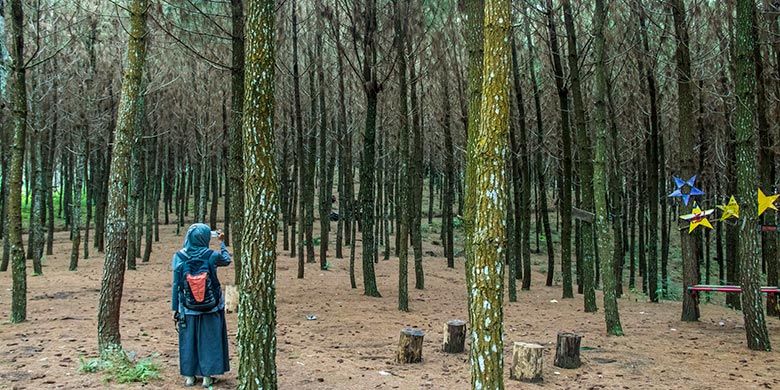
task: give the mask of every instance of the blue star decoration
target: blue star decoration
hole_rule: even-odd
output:
[[[675,190],[667,196],[681,198],[684,204],[687,206],[689,202],[691,196],[697,196],[704,195],[704,192],[696,187],[695,186],[695,182],[697,177],[698,176],[694,175],[686,181],[685,181],[678,177],[672,176],[675,183]]]

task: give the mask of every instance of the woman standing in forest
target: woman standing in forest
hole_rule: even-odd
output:
[[[197,376],[203,376],[203,387],[209,387],[214,381],[213,376],[223,374],[229,370],[228,342],[224,309],[225,305],[216,271],[217,267],[230,265],[231,257],[224,242],[224,234],[219,231],[216,235],[220,243],[220,251],[214,251],[208,248],[212,234],[209,226],[198,222],[189,227],[183,246],[173,257],[172,263],[173,277],[172,308],[178,328],[179,340],[180,374],[185,376],[185,386],[193,386]]]

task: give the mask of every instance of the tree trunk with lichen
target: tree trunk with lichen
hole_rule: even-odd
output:
[[[275,33],[275,2],[271,0],[246,0],[246,28],[247,34],[245,58],[246,72],[243,123],[243,154],[246,164],[244,173],[245,195],[245,204],[250,206],[245,210],[243,237],[254,237],[242,246],[244,263],[241,268],[238,319],[239,381],[238,388],[242,390],[277,389],[276,356],[276,298],[275,290],[278,199],[274,155],[274,89]]]
[[[693,158],[695,154],[693,137],[695,116],[693,100],[688,30],[685,9],[683,0],[672,0],[671,5],[673,16],[676,41],[676,53],[678,97],[678,123],[679,167],[678,176],[686,180],[694,175],[695,166]],[[686,291],[688,286],[698,284],[699,274],[696,252],[696,243],[693,235],[689,234],[686,230],[682,230],[680,234],[683,269],[683,291]],[[684,293],[681,318],[682,321],[698,321],[700,313],[697,298],[690,294]],[[687,205],[682,205],[679,211],[680,215],[692,212],[692,202]]]
[[[241,275],[242,253],[241,246],[242,242],[244,206],[243,161],[242,118],[244,98],[244,0],[231,0],[231,16],[232,24],[231,47],[231,111],[229,132],[228,167],[228,185],[227,194],[229,198],[230,210],[229,209],[232,237],[232,245],[234,252],[235,283],[239,284]]]
[[[643,53],[639,56],[640,78],[645,78],[647,85],[645,86],[649,100],[649,117],[645,121],[645,128],[649,127],[649,135],[646,140],[647,170],[649,228],[647,234],[647,240],[646,277],[650,302],[658,302],[658,237],[659,199],[661,195],[659,186],[663,181],[659,174],[661,170],[660,165],[664,164],[664,160],[659,159],[661,139],[659,135],[659,119],[657,99],[657,90],[653,63],[647,60],[651,55],[646,24],[645,9],[641,6],[637,8]],[[662,217],[665,213],[665,207],[661,212]]]
[[[755,19],[755,3],[751,0],[736,0],[736,65],[735,80],[737,105],[735,113],[736,143],[737,195],[740,205],[740,217],[743,221],[739,228],[740,233],[739,258],[741,262],[740,276],[742,289],[741,297],[748,349],[771,351],[770,341],[764,317],[762,296],[760,290],[761,284],[760,244],[758,230],[756,226],[759,220],[756,205],[753,200],[757,198],[757,137],[754,121],[756,112],[756,100],[755,42],[751,33]]]
[[[467,138],[465,182],[465,188],[471,188],[474,174],[472,156],[476,140],[475,136],[479,130],[480,118],[479,114],[482,92],[483,51],[483,32],[484,0],[464,0],[466,18],[464,34],[468,53],[467,77],[468,81],[467,89],[468,97],[466,134]],[[464,227],[465,237],[472,236],[476,202],[471,195],[471,191],[466,191],[464,195]],[[464,247],[466,256],[465,263],[467,287],[472,285],[472,274],[469,270],[473,267],[474,261],[473,252],[470,248],[470,241],[466,238]],[[472,298],[470,293],[468,297],[469,307],[471,306]]]
[[[601,271],[603,283],[603,293],[606,328],[608,334],[618,336],[623,334],[619,316],[615,285],[616,284],[612,262],[615,249],[614,237],[608,211],[607,198],[609,194],[608,172],[612,169],[610,162],[612,144],[607,127],[607,87],[606,47],[604,32],[608,11],[605,6],[604,0],[596,0],[594,16],[594,53],[596,58],[595,71],[595,111],[596,143],[594,161],[594,174],[593,181],[595,213],[595,229],[598,245],[598,251],[601,257]]]
[[[319,85],[318,100],[320,113],[319,136],[319,162],[320,166],[319,175],[319,206],[320,230],[321,238],[319,247],[320,251],[320,266],[321,270],[327,270],[327,255],[329,243],[330,229],[330,216],[332,204],[332,180],[329,174],[329,160],[327,147],[328,143],[327,113],[326,110],[325,97],[326,91],[322,36],[324,28],[323,20],[324,16],[318,14],[317,19],[317,31],[316,35],[317,47],[317,77]]]
[[[471,148],[468,158],[472,175],[467,190],[467,208],[473,210],[469,216],[473,218],[467,238],[471,261],[467,268],[469,301],[469,318],[472,329],[470,358],[472,389],[503,389],[503,325],[503,253],[506,248],[506,233],[505,218],[507,197],[506,190],[506,160],[508,153],[508,139],[510,100],[510,52],[509,35],[512,23],[509,0],[486,0],[484,8],[484,50],[479,127],[468,134]],[[478,113],[471,111],[469,115]]]
[[[27,280],[24,248],[22,240],[22,212],[21,203],[23,166],[25,150],[25,141],[27,130],[27,113],[26,72],[24,65],[24,23],[23,4],[22,0],[10,0],[9,4],[11,16],[10,33],[12,41],[11,52],[12,62],[10,66],[10,89],[13,130],[11,153],[8,177],[7,211],[8,227],[7,231],[10,250],[10,258],[12,270],[12,289],[10,322],[15,323],[26,321],[27,295]]]
[[[133,0],[128,7],[130,17],[127,62],[124,71],[115,137],[113,145],[108,196],[108,211],[106,229],[106,253],[98,306],[98,347],[101,354],[106,355],[121,349],[121,341],[119,321],[124,279],[128,229],[127,221],[128,169],[131,149],[138,111],[143,108],[138,106],[143,101],[139,99],[146,55],[147,17],[149,6],[149,0]]]
[[[408,199],[410,212],[409,220],[410,228],[410,236],[414,254],[415,284],[415,289],[424,289],[425,283],[423,261],[421,221],[422,215],[422,195],[424,171],[423,164],[423,116],[421,110],[422,95],[418,96],[417,89],[418,85],[422,88],[422,83],[417,74],[417,57],[413,52],[411,36],[406,39],[406,56],[410,59],[409,66],[411,122],[412,137],[410,145],[409,178],[410,194]],[[408,8],[413,4],[410,0],[406,0]]]
[[[581,89],[578,52],[576,40],[576,34],[571,7],[570,0],[563,0],[564,24],[567,32],[568,63],[571,74],[571,83],[576,127],[578,166],[580,177],[581,194],[579,206],[580,209],[592,212],[595,208],[593,189],[593,168],[591,136],[588,130],[584,102]],[[592,222],[582,221],[580,227],[582,251],[582,280],[585,312],[595,312],[597,308],[595,292],[595,286],[594,269],[595,265],[594,250],[594,227]]]
[[[374,234],[375,214],[375,171],[374,173],[377,110],[378,98],[380,87],[376,71],[377,51],[375,39],[377,22],[376,13],[376,0],[369,0],[364,9],[363,52],[363,64],[362,71],[363,89],[366,100],[366,110],[362,158],[360,170],[360,181],[359,202],[360,206],[362,241],[362,265],[364,288],[364,295],[375,297],[381,297],[377,287],[374,269],[374,261],[376,246]]]
[[[394,0],[394,17],[395,43],[399,62],[396,69],[399,82],[399,105],[400,109],[399,128],[399,169],[400,173],[398,184],[398,241],[397,245],[399,262],[398,299],[398,309],[402,311],[408,311],[408,282],[409,226],[410,219],[409,202],[410,195],[409,186],[409,125],[407,76],[406,78],[407,67],[404,49],[406,26],[404,18],[408,14],[402,14],[402,9],[409,11],[402,5],[400,0]]]
[[[79,252],[81,241],[81,235],[80,231],[81,225],[81,202],[84,178],[84,168],[85,160],[82,148],[83,143],[74,154],[75,164],[74,169],[73,202],[71,210],[72,214],[71,221],[71,234],[72,244],[69,271],[75,271],[78,267]]]
[[[518,261],[515,265],[515,279],[521,279],[523,274],[522,267],[530,268],[531,257],[530,250],[531,196],[531,187],[532,183],[528,142],[528,133],[519,65],[520,61],[514,31],[511,38],[512,52],[512,62],[514,86],[518,116],[519,140],[515,140],[514,135],[509,138],[513,153],[512,166],[514,180],[520,180],[519,186],[515,185],[514,201],[516,205],[514,209],[515,222],[514,231],[515,236],[520,238],[515,240],[515,251]],[[525,279],[522,286],[527,289]],[[512,132],[512,126],[509,131]]]
[[[534,164],[536,172],[537,184],[537,216],[543,227],[546,245],[548,264],[548,270],[553,269],[554,265],[554,249],[551,230],[547,208],[547,192],[545,172],[543,166],[542,149],[541,145],[544,145],[544,135],[540,91],[534,64],[534,47],[530,30],[530,19],[527,12],[523,11],[524,29],[531,64],[529,68],[530,79],[532,86],[535,111],[536,133],[536,143],[541,147],[537,147],[534,156]],[[532,271],[530,261],[524,262],[523,269],[523,281],[522,290],[530,290]],[[547,281],[547,286],[551,286],[552,282],[552,277],[548,274]],[[537,249],[538,247],[538,229],[539,223],[537,223]],[[538,217],[541,213],[541,218]]]
[[[571,130],[568,90],[563,69],[561,62],[560,47],[557,36],[556,19],[552,0],[547,0],[547,24],[551,48],[553,69],[556,88],[558,95],[561,123],[562,164],[559,209],[561,220],[561,246],[562,298],[573,298],[571,266],[571,243],[572,171]],[[548,286],[554,273],[552,269],[548,269]]]

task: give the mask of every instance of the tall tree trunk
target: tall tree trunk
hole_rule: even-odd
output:
[[[514,210],[515,220],[514,234],[520,239],[516,241],[515,247],[517,259],[522,259],[522,267],[530,266],[531,259],[530,254],[531,192],[532,178],[529,158],[528,133],[519,65],[520,60],[517,49],[516,36],[513,30],[511,39],[513,76],[516,101],[518,113],[518,120],[520,133],[518,143],[513,136],[511,140],[512,153],[516,157],[513,161],[513,176],[520,179],[520,186],[515,185],[515,191],[519,190],[519,194],[513,195],[516,205]],[[521,264],[516,264],[515,277],[520,280],[522,273]]]
[[[320,119],[319,132],[320,142],[319,159],[320,163],[319,178],[320,194],[319,205],[320,231],[321,238],[320,243],[320,270],[327,270],[327,255],[330,236],[330,216],[332,204],[332,188],[329,184],[329,170],[327,169],[329,160],[327,147],[328,143],[328,131],[327,124],[328,118],[326,110],[325,97],[325,78],[322,36],[324,28],[323,15],[317,17],[316,48],[318,61],[317,70],[317,75],[319,86],[319,94],[318,98],[319,102]],[[323,7],[318,1],[316,7]]]
[[[113,145],[110,175],[106,232],[107,247],[98,307],[98,348],[102,355],[107,355],[121,349],[121,339],[119,327],[120,308],[122,296],[127,248],[127,229],[128,207],[127,203],[130,151],[139,111],[144,110],[140,105],[144,103],[140,98],[144,64],[146,57],[146,37],[147,33],[146,18],[149,6],[148,0],[133,0],[128,7],[130,18],[127,60],[122,83],[122,89],[118,111],[117,128]]]
[[[549,220],[547,196],[546,178],[543,163],[542,153],[544,142],[544,132],[542,116],[541,97],[535,68],[533,62],[534,57],[533,44],[531,36],[530,27],[531,22],[529,17],[524,10],[524,30],[530,58],[532,62],[529,68],[530,77],[533,88],[533,93],[536,121],[536,151],[534,155],[534,163],[536,170],[538,189],[537,201],[538,205],[538,213],[541,213],[541,221],[543,226],[546,245],[548,262],[546,284],[548,286],[552,286],[554,271],[554,251],[551,228]],[[530,290],[531,276],[532,272],[530,262],[525,262],[523,274],[523,290]]]
[[[209,170],[210,174],[210,183],[209,187],[211,192],[210,207],[209,224],[212,230],[218,230],[217,217],[217,211],[219,200],[219,179],[218,158],[217,154],[212,154],[209,160],[210,164]]]
[[[294,198],[297,203],[297,221],[293,225],[293,240],[296,241],[295,232],[297,223],[299,230],[297,233],[297,246],[293,243],[293,252],[297,251],[298,265],[297,278],[304,278],[305,271],[304,258],[305,254],[303,249],[304,241],[305,199],[305,179],[308,166],[305,162],[303,123],[300,92],[300,80],[298,58],[298,30],[297,7],[297,0],[291,0],[292,16],[292,26],[293,68],[292,73],[296,132],[297,136],[296,143],[296,154],[295,159],[297,166],[297,196]]]
[[[227,195],[230,199],[230,218],[234,256],[235,284],[240,284],[242,261],[242,243],[244,206],[243,159],[242,120],[244,96],[244,0],[231,0],[231,19],[232,23],[231,46],[231,100],[229,137],[228,186]]]
[[[91,153],[91,146],[90,142],[86,142],[85,153],[84,179],[86,195],[86,200],[85,205],[86,209],[85,224],[85,228],[83,248],[83,259],[89,259],[89,249],[90,225],[92,218],[92,212],[94,201],[94,192],[93,188],[94,176],[94,167],[90,160]]]
[[[484,57],[482,77],[482,91],[479,113],[470,110],[469,115],[480,115],[480,124],[476,131],[469,132],[469,142],[473,147],[468,157],[473,176],[467,187],[467,201],[475,202],[465,207],[473,209],[473,229],[469,231],[468,245],[473,261],[467,268],[469,300],[469,317],[472,330],[470,358],[472,389],[503,389],[503,354],[495,351],[503,351],[503,260],[501,254],[506,241],[505,211],[507,199],[506,162],[510,107],[510,52],[509,35],[512,23],[509,0],[486,0],[484,10]]]
[[[596,93],[595,112],[596,142],[594,162],[594,178],[593,182],[594,192],[596,234],[598,241],[599,252],[601,256],[601,272],[603,280],[603,293],[606,330],[608,335],[621,336],[623,332],[619,316],[612,263],[615,247],[614,240],[607,202],[609,183],[608,175],[610,170],[615,168],[610,165],[612,144],[607,126],[608,81],[606,63],[606,45],[604,33],[608,12],[603,0],[596,0],[594,16],[594,54],[596,59],[595,70],[595,81]]]
[[[43,173],[43,132],[38,130],[32,130],[31,145],[30,154],[34,155],[31,159],[33,174],[31,178],[34,193],[30,213],[28,243],[33,264],[33,275],[42,275],[42,268],[41,259],[43,254],[44,236],[43,228],[44,223],[43,216],[45,216],[44,204],[45,188],[45,179]]]
[[[159,159],[156,158],[156,147],[158,134],[155,134],[147,141],[145,150],[146,156],[145,160],[147,161],[145,172],[145,204],[142,206],[146,209],[145,216],[145,245],[142,260],[143,264],[149,262],[151,257],[152,249],[154,214],[154,209],[157,202],[156,193],[156,187],[160,177],[157,167]],[[212,170],[214,165],[212,157]],[[212,184],[215,182],[212,177]]]
[[[678,116],[679,174],[686,179],[694,175],[695,164],[693,158],[695,152],[693,139],[695,114],[692,90],[692,79],[688,32],[685,7],[683,0],[671,0],[671,5],[673,16],[676,41],[676,51],[678,98]],[[699,277],[698,266],[695,249],[696,245],[694,237],[683,229],[680,234],[683,269],[683,292],[687,291],[687,287],[698,283]],[[699,315],[698,299],[691,294],[683,293],[683,301],[681,321],[698,321]],[[692,209],[692,203],[682,206],[681,214],[688,214]]]
[[[407,68],[405,50],[405,44],[407,25],[405,21],[408,16],[408,1],[403,6],[400,0],[394,0],[394,19],[395,43],[399,64],[398,62],[396,70],[398,74],[399,86],[399,105],[400,109],[399,126],[399,166],[400,174],[399,178],[398,203],[399,214],[398,219],[398,238],[399,275],[398,288],[398,309],[402,311],[408,311],[408,269],[409,225],[412,213],[409,206],[411,194],[409,183],[409,124],[407,74]]]
[[[646,278],[648,286],[648,292],[651,302],[658,302],[658,243],[658,210],[660,194],[659,187],[659,165],[663,163],[659,158],[659,117],[657,103],[657,90],[655,76],[655,68],[653,64],[647,34],[645,10],[641,3],[637,7],[643,52],[640,56],[640,74],[644,69],[644,77],[646,81],[646,89],[649,100],[649,118],[645,122],[649,129],[649,133],[646,137],[647,175],[647,186],[649,225],[647,240],[647,271]]]
[[[241,268],[239,291],[238,347],[239,353],[239,390],[277,389],[276,350],[276,292],[276,255],[278,202],[274,155],[274,87],[275,35],[275,2],[271,0],[246,0],[246,29],[247,33],[246,56],[246,75],[244,105],[247,109],[243,116],[243,149],[245,161],[255,162],[245,166],[244,176],[246,204],[251,206],[246,210],[243,237],[253,237],[243,245],[245,263]]]
[[[556,18],[552,0],[547,0],[547,25],[550,42],[555,83],[558,94],[561,121],[562,161],[562,174],[560,186],[561,197],[558,210],[561,218],[561,255],[562,285],[563,289],[562,298],[573,298],[571,266],[571,241],[572,171],[571,131],[568,92],[564,72],[561,62],[560,47],[557,36],[556,25]]]
[[[351,175],[351,166],[347,166],[347,138],[351,136],[346,124],[346,115],[345,88],[344,77],[338,77],[338,102],[339,100],[337,123],[338,161],[338,203],[339,217],[336,238],[336,258],[343,258],[342,245],[348,243],[350,235],[349,211],[350,199],[347,195],[349,190],[348,185],[348,175]],[[343,76],[344,72],[343,57],[340,28],[338,23],[336,23],[335,34],[336,45],[338,49],[337,56],[337,73]],[[338,20],[339,16],[337,12],[335,19]]]
[[[10,54],[12,59],[10,70],[11,75],[10,92],[13,127],[13,133],[9,171],[7,204],[8,232],[8,238],[12,268],[12,289],[10,322],[17,323],[25,321],[27,312],[27,280],[24,248],[22,240],[22,215],[21,211],[22,175],[24,159],[25,140],[27,131],[27,114],[26,71],[24,64],[24,23],[23,4],[22,0],[9,0],[11,21],[10,26],[10,33],[12,41]]]
[[[303,190],[304,200],[304,222],[306,254],[306,263],[316,263],[315,257],[313,231],[315,199],[315,186],[317,147],[317,133],[316,129],[317,107],[317,95],[315,91],[315,76],[314,71],[310,71],[308,77],[309,81],[310,111],[310,121],[304,142],[305,142],[305,152],[303,161],[306,165]],[[311,49],[307,47],[307,56],[312,64],[316,62],[316,58],[312,54]]]
[[[764,74],[764,62],[760,46],[761,38],[759,30],[759,20],[755,14],[755,7],[751,7],[753,11],[752,35],[754,51],[753,55],[755,63],[756,95],[756,115],[758,127],[758,141],[759,145],[758,168],[761,186],[769,192],[774,186],[776,177],[773,141],[767,116],[767,97]],[[777,236],[771,232],[761,233],[761,249],[762,261],[766,272],[768,285],[777,285]],[[767,294],[767,316],[778,316],[777,299],[776,294]],[[776,218],[774,214],[770,215],[759,216],[759,224],[776,225]]]
[[[767,257],[767,285],[779,285],[780,273],[780,262],[775,255]],[[766,8],[773,10],[769,19],[771,36],[777,36],[780,32],[780,5],[773,1],[766,0],[766,5],[771,7]],[[767,316],[776,316],[780,315],[780,301],[777,294],[767,296]],[[774,55],[777,71],[780,72],[780,41],[772,38],[772,51]],[[775,97],[780,93],[780,82],[774,81]],[[780,109],[775,105],[775,118],[780,117]],[[774,248],[775,254],[777,250],[777,239],[773,238]],[[777,176],[774,168],[771,173],[775,175],[771,178],[773,182]],[[777,216],[775,215],[774,221],[777,222]],[[761,149],[765,148],[763,141]]]
[[[474,197],[476,193],[471,190],[475,177],[474,151],[480,124],[480,107],[482,99],[482,83],[484,48],[484,33],[483,28],[485,0],[468,0],[464,2],[466,19],[465,21],[464,38],[468,54],[467,75],[467,94],[468,100],[466,113],[466,152],[465,183],[464,187],[469,190],[464,193],[464,208],[465,254],[466,285],[469,292],[468,297],[469,309],[474,305],[472,285],[475,281],[471,271],[475,266],[475,253],[468,238],[473,236],[477,201]],[[474,380],[472,372],[472,386]]]
[[[289,133],[292,128],[293,120],[287,110],[284,110],[284,114],[281,117],[283,121],[282,130],[282,155],[279,168],[280,194],[280,205],[282,218],[283,236],[283,250],[287,252],[290,248],[289,232],[290,214],[290,195],[291,189],[289,173]]]
[[[138,242],[140,242],[140,230],[138,220],[141,208],[143,189],[143,152],[142,154],[144,135],[144,115],[145,98],[143,92],[144,82],[142,78],[142,83],[141,90],[138,97],[139,101],[136,103],[137,111],[135,111],[136,118],[133,119],[134,130],[132,144],[130,148],[132,169],[129,188],[130,192],[128,201],[127,220],[129,230],[127,244],[127,268],[131,270],[136,270],[136,259],[140,256],[138,248]],[[196,140],[197,145],[202,144],[198,136],[199,132],[196,128]],[[200,177],[200,165],[197,165],[198,177]],[[200,212],[196,212],[196,221],[201,222],[198,218]],[[196,210],[199,203],[196,197]]]
[[[737,104],[735,114],[736,136],[737,194],[740,204],[740,216],[745,223],[740,224],[739,233],[740,242],[739,249],[741,285],[742,289],[741,297],[748,349],[771,351],[770,341],[764,317],[762,297],[760,290],[761,282],[759,235],[755,227],[758,222],[757,208],[753,201],[757,196],[756,184],[757,178],[757,160],[756,156],[757,140],[754,122],[756,107],[755,95],[756,81],[755,47],[756,43],[752,32],[755,24],[755,2],[751,0],[736,0],[736,64],[735,80]]]
[[[424,171],[423,162],[423,149],[422,124],[423,116],[421,111],[423,106],[416,90],[419,84],[422,97],[422,87],[417,75],[417,57],[412,50],[412,37],[407,37],[406,44],[406,55],[410,60],[409,67],[410,89],[410,102],[412,121],[411,125],[412,135],[410,147],[410,157],[409,182],[411,194],[410,198],[410,228],[411,240],[414,251],[415,279],[415,289],[424,289],[424,272],[422,258],[422,234],[421,229],[422,207],[422,195]],[[408,8],[413,4],[410,0],[406,0]]]
[[[55,216],[54,212],[53,183],[53,176],[55,164],[55,156],[56,138],[59,121],[59,111],[55,104],[52,110],[52,115],[51,124],[47,138],[47,163],[44,167],[46,173],[45,184],[46,190],[47,226],[46,255],[53,255],[54,227],[54,222]],[[56,76],[52,82],[52,93],[54,102],[58,102],[58,81]],[[52,59],[53,74],[57,74],[57,63],[56,59]]]
[[[587,122],[580,80],[579,57],[576,39],[576,32],[571,7],[570,0],[562,0],[568,48],[568,65],[571,75],[571,82],[576,128],[578,165],[581,193],[579,208],[590,212],[594,211],[593,176],[593,166],[591,136],[587,126]],[[583,221],[580,226],[582,251],[582,280],[584,299],[584,312],[593,312],[597,310],[595,291],[594,268],[594,242],[593,225]]]
[[[71,230],[72,244],[69,271],[75,271],[78,266],[79,252],[81,240],[80,227],[81,229],[81,200],[83,191],[84,177],[84,167],[85,163],[84,152],[82,149],[83,145],[78,147],[75,153],[74,179],[73,190],[73,198],[71,224]]]
[[[453,223],[454,173],[454,151],[451,127],[451,110],[449,79],[449,69],[446,61],[444,57],[444,48],[439,48],[438,52],[440,55],[441,63],[439,79],[442,85],[443,113],[442,124],[444,136],[444,167],[443,199],[442,214],[442,225],[444,236],[445,257],[447,258],[447,266],[454,269],[454,240]]]
[[[375,37],[377,23],[376,12],[376,0],[368,0],[364,10],[363,21],[364,25],[363,36],[363,65],[362,70],[363,88],[366,99],[366,112],[364,132],[363,153],[360,171],[360,202],[362,221],[362,257],[364,289],[364,294],[368,296],[377,297],[381,296],[377,288],[374,267],[375,246],[374,227],[375,220],[374,211],[375,202],[374,183],[375,144],[378,95],[380,88],[376,72],[377,51]]]

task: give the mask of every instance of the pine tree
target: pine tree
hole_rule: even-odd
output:
[[[510,100],[510,53],[509,35],[511,28],[511,16],[509,0],[486,0],[484,8],[484,50],[479,127],[468,134],[472,148],[468,157],[473,174],[466,190],[468,194],[467,202],[475,202],[466,207],[471,209],[472,226],[467,237],[471,261],[467,268],[469,301],[469,316],[472,332],[470,357],[472,389],[503,389],[503,288],[504,258],[503,253],[506,249],[506,222],[505,218],[507,197],[506,162],[509,153],[508,140]]]
[[[232,245],[234,252],[233,262],[235,270],[235,283],[239,285],[241,264],[244,203],[242,121],[244,94],[244,0],[231,0],[231,17],[232,23],[231,46],[231,114],[230,118],[227,178],[229,209],[232,237]]]
[[[560,46],[557,39],[556,18],[552,0],[547,0],[547,14],[548,28],[551,50],[554,76],[559,103],[561,122],[561,141],[562,151],[561,178],[559,211],[561,219],[561,246],[562,298],[573,298],[571,267],[571,241],[572,219],[571,215],[572,199],[572,162],[571,139],[571,124],[568,91],[561,61]],[[548,286],[552,285],[554,269],[548,269],[547,282]]]
[[[266,389],[276,389],[276,309],[275,290],[278,199],[274,155],[274,91],[275,37],[275,2],[271,0],[246,0],[246,15],[245,90],[243,124],[245,203],[246,207],[243,237],[254,237],[244,242],[239,303],[238,335],[239,361],[239,389],[245,390]]]
[[[587,122],[581,87],[579,65],[579,60],[574,23],[571,7],[570,0],[562,0],[564,15],[564,22],[567,34],[568,56],[568,63],[571,74],[571,82],[575,117],[578,161],[577,163],[580,176],[581,196],[579,207],[584,210],[592,212],[595,208],[592,181],[593,183],[593,168],[591,136],[587,126]],[[582,247],[582,280],[584,299],[584,312],[593,312],[597,310],[595,291],[594,269],[595,265],[593,224],[582,221],[580,228]]]
[[[694,122],[693,95],[692,91],[691,66],[688,31],[683,0],[672,0],[671,5],[673,16],[676,41],[676,51],[678,98],[679,170],[678,174],[686,179],[694,175]],[[699,273],[696,252],[696,243],[694,237],[683,229],[680,233],[683,270],[683,285],[684,291],[689,286],[697,284],[699,279]],[[683,294],[683,302],[681,318],[684,321],[698,321],[699,315],[698,299],[690,294]],[[692,202],[680,208],[680,214],[686,214],[692,210]]]
[[[361,227],[362,235],[362,262],[364,289],[364,295],[375,297],[382,297],[377,288],[374,267],[374,261],[376,246],[374,231],[375,221],[375,169],[374,171],[378,95],[381,90],[376,68],[377,54],[376,32],[377,27],[376,6],[376,0],[368,0],[363,12],[363,62],[361,75],[363,83],[363,90],[366,100],[366,113],[364,129],[363,149],[360,173],[360,212],[362,219]]]
[[[596,0],[594,18],[594,53],[596,57],[595,72],[596,99],[595,108],[596,143],[594,161],[594,172],[593,187],[595,210],[595,223],[598,248],[601,258],[601,271],[603,282],[603,293],[606,328],[608,334],[618,336],[623,334],[618,311],[615,286],[615,278],[612,262],[615,247],[607,203],[608,199],[608,176],[609,170],[614,169],[608,161],[611,154],[612,145],[607,127],[607,90],[606,47],[604,32],[608,11],[603,0]],[[609,199],[614,202],[615,198]]]
[[[108,211],[106,227],[106,252],[98,308],[98,349],[103,356],[122,348],[119,323],[128,240],[127,219],[127,204],[130,151],[138,115],[140,99],[144,65],[146,58],[147,16],[149,0],[133,0],[127,8],[130,14],[127,62],[124,71],[120,101],[117,113],[118,117],[112,153],[108,195]]]
[[[11,16],[10,33],[12,41],[10,53],[12,59],[10,87],[13,128],[10,165],[8,169],[8,193],[7,197],[8,239],[10,246],[10,254],[12,269],[12,296],[10,322],[15,323],[26,321],[27,288],[25,256],[22,238],[22,212],[21,205],[22,183],[22,176],[27,128],[27,113],[26,72],[24,61],[24,16],[22,0],[11,0],[9,3]]]
[[[736,143],[737,194],[740,207],[740,217],[743,221],[739,225],[740,244],[738,249],[741,269],[740,274],[742,291],[741,297],[748,349],[771,351],[770,341],[764,317],[762,297],[760,290],[761,273],[759,235],[757,230],[758,218],[755,200],[757,196],[757,137],[755,125],[756,98],[755,91],[756,84],[754,55],[756,42],[752,38],[752,29],[755,22],[754,15],[755,3],[751,0],[736,0],[736,66],[735,79],[737,104],[735,113]]]
[[[409,204],[410,192],[408,171],[409,167],[409,152],[408,93],[406,72],[407,68],[404,45],[406,37],[406,24],[403,18],[407,15],[402,14],[402,6],[399,0],[394,0],[394,16],[395,44],[399,63],[396,69],[399,82],[400,131],[399,144],[399,168],[400,172],[398,188],[398,208],[399,212],[398,221],[398,233],[399,238],[398,251],[399,262],[398,301],[398,309],[402,311],[408,311],[408,260],[410,209]]]

